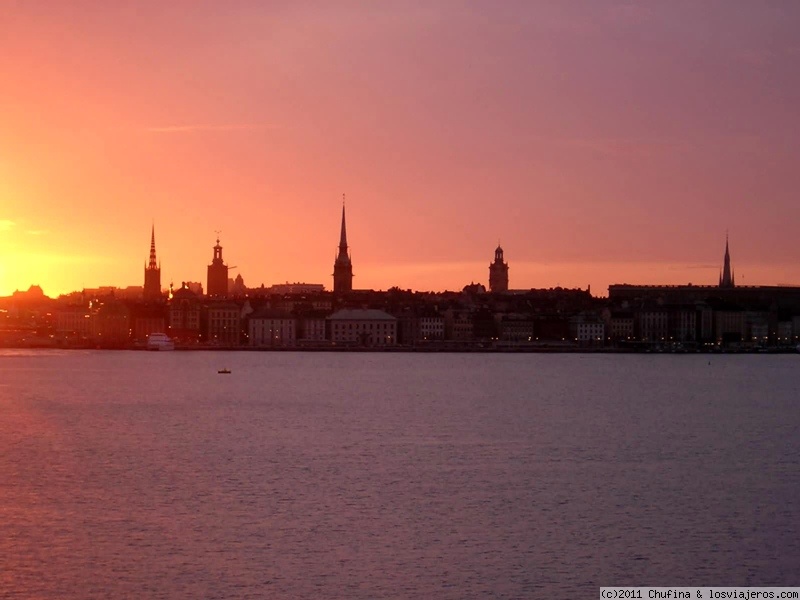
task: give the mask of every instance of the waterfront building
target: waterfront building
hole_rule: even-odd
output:
[[[627,341],[634,338],[634,318],[632,313],[624,312],[611,312],[608,323],[609,336],[614,341]]]
[[[317,343],[326,341],[326,318],[329,312],[318,310],[311,310],[300,315],[297,319],[297,328],[296,335],[298,340],[305,343]]]
[[[489,286],[491,292],[507,292],[509,288],[509,281],[508,274],[509,266],[504,260],[504,253],[502,248],[499,244],[495,251],[495,257],[494,262],[489,265]]]
[[[339,250],[334,262],[333,285],[333,290],[335,294],[347,293],[352,291],[352,285],[353,273],[351,257],[349,251],[347,242],[345,212],[344,200],[343,200]]]
[[[593,345],[601,344],[605,341],[606,329],[605,322],[601,319],[599,314],[592,312],[582,312],[570,319],[570,335],[576,341],[583,344],[591,343]]]
[[[745,340],[750,343],[755,345],[764,346],[768,345],[769,335],[769,326],[770,316],[768,311],[745,311]]]
[[[455,341],[465,341],[474,339],[474,321],[472,312],[467,309],[458,309],[450,308],[445,311],[444,316],[445,339]]]
[[[123,303],[112,299],[100,305],[93,313],[91,318],[92,326],[92,336],[95,344],[101,347],[121,347],[129,342],[131,333],[130,322],[130,311]]]
[[[641,310],[636,313],[638,329],[638,338],[643,341],[652,342],[659,342],[668,339],[669,335],[669,331],[668,327],[669,319],[668,311],[660,308],[650,308]]]
[[[576,323],[576,338],[579,343],[585,343],[602,344],[605,339],[605,324],[600,321],[584,321]]]
[[[263,309],[255,312],[248,318],[248,331],[249,345],[253,347],[278,347],[295,346],[297,338],[297,324],[296,319],[286,312],[277,310]]]
[[[732,343],[739,343],[744,339],[746,334],[745,325],[745,311],[732,308],[728,309],[714,311],[714,331],[717,343],[726,345]]]
[[[528,315],[516,313],[502,314],[498,316],[498,320],[499,336],[502,341],[513,342],[527,342],[534,341],[534,320]]]
[[[566,316],[559,314],[538,315],[534,322],[534,337],[541,341],[567,341],[570,337],[570,324],[569,320]]]
[[[172,293],[169,310],[170,337],[185,344],[195,344],[199,341],[201,330],[201,303],[199,298],[189,287],[185,281],[178,290]]]
[[[397,319],[384,311],[375,309],[340,309],[327,318],[327,324],[331,342],[367,346],[388,346],[397,344]]]
[[[444,339],[444,318],[440,316],[421,316],[419,319],[419,337],[424,341],[440,340]]]
[[[674,307],[669,316],[669,332],[670,340],[680,342],[693,342],[697,340],[697,318],[698,312],[696,306],[682,306]]]
[[[214,254],[212,262],[207,269],[207,295],[211,297],[223,297],[227,295],[228,289],[228,266],[223,262],[222,253],[222,249],[219,238],[216,238],[216,244],[213,248]]]
[[[91,333],[91,315],[89,310],[84,306],[65,306],[57,309],[55,313],[56,331],[59,335],[67,337],[84,338],[88,338]]]
[[[166,331],[166,314],[167,312],[165,304],[139,303],[135,303],[130,306],[132,327],[132,336],[135,341],[144,341],[152,333]]]
[[[163,298],[161,287],[161,268],[156,258],[156,250],[154,232],[154,224],[151,229],[151,239],[149,261],[145,266],[144,271],[144,284],[142,293],[144,300],[159,300]]]
[[[777,344],[780,346],[785,346],[790,344],[792,340],[792,333],[793,329],[792,325],[792,321],[779,321],[777,325]]]
[[[209,305],[207,309],[207,325],[206,338],[209,343],[227,347],[240,345],[241,330],[241,309],[235,302],[217,302]]]

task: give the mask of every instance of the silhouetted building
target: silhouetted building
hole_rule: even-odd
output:
[[[165,304],[154,304],[134,303],[129,306],[131,324],[132,336],[134,340],[143,341],[152,333],[166,331],[167,318],[167,310]]]
[[[91,326],[94,343],[101,347],[121,347],[129,341],[130,335],[130,310],[121,302],[112,299],[104,303],[91,316]]]
[[[728,241],[728,237],[726,233],[726,245],[725,249],[723,269],[720,275],[719,284],[719,288],[731,288],[735,287],[735,277],[731,265]]]
[[[333,285],[333,290],[335,294],[346,293],[352,291],[352,284],[353,274],[351,258],[348,251],[346,232],[345,207],[343,202],[340,239],[338,254],[334,262]]]
[[[287,282],[283,284],[273,284],[268,290],[268,294],[307,294],[320,293],[324,292],[324,284],[292,283]]]
[[[55,312],[56,320],[56,332],[63,336],[79,338],[88,338],[91,334],[91,312],[84,306],[81,305],[77,306],[71,306],[61,307]]]
[[[495,257],[494,262],[489,265],[489,286],[491,292],[507,292],[509,288],[509,282],[508,275],[509,265],[504,261],[502,248],[499,244],[495,251]]]
[[[240,342],[241,332],[241,326],[240,322],[241,314],[241,308],[234,302],[224,302],[213,303],[208,306],[207,313],[207,341],[212,344],[224,346],[238,346]]]
[[[188,281],[183,285],[187,288],[194,294],[199,297],[204,295],[203,287],[201,282],[194,282]]]
[[[199,341],[201,330],[201,303],[197,295],[184,282],[180,288],[172,294],[169,310],[169,335],[181,343],[195,344]]]
[[[277,347],[294,346],[297,338],[297,320],[287,312],[271,309],[262,309],[250,315],[248,322],[248,335],[250,347]]]
[[[228,291],[230,295],[237,296],[242,296],[246,295],[247,289],[241,274],[237,274],[236,279],[229,280],[228,285]]]
[[[160,264],[157,263],[156,256],[156,251],[154,233],[154,225],[151,230],[151,240],[149,261],[144,270],[144,275],[143,298],[146,300],[156,300],[161,298],[161,280],[160,276],[161,272]]]
[[[219,238],[216,239],[216,244],[213,248],[214,252],[214,256],[212,262],[208,267],[207,272],[207,283],[206,290],[208,296],[217,296],[219,297],[226,296],[228,291],[228,266],[224,264],[222,256],[222,249]]]
[[[331,342],[367,346],[380,346],[395,345],[397,341],[397,319],[384,311],[375,309],[341,309],[327,318]]]

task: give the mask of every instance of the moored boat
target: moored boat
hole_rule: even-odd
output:
[[[146,349],[154,351],[169,351],[175,348],[173,340],[164,333],[152,333],[148,336]]]

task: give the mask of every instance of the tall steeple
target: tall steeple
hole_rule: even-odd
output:
[[[151,228],[151,239],[149,261],[145,266],[144,275],[143,297],[147,300],[156,300],[162,298],[160,280],[160,265],[157,261],[156,254],[154,227],[154,223]]]
[[[155,241],[154,230],[154,223],[151,228],[151,241],[150,250],[149,263],[148,268],[153,269],[157,268],[156,253]]]
[[[347,242],[346,229],[345,206],[345,195],[343,194],[342,214],[340,240],[337,254],[334,264],[333,282],[334,293],[344,293],[352,291],[352,280],[353,276],[351,259]]]
[[[719,287],[724,288],[731,288],[735,287],[735,282],[731,265],[728,235],[726,231],[726,244],[724,258],[723,268],[720,279]]]
[[[347,255],[348,246],[347,243],[346,228],[345,205],[345,195],[343,194],[342,214],[341,225],[340,239],[339,248],[339,258],[343,255]]]

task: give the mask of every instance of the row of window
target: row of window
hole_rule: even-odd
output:
[[[394,329],[394,323],[376,323],[374,330],[383,331],[389,331]],[[354,323],[343,324],[335,323],[333,325],[334,331],[347,330],[354,330]],[[364,323],[355,323],[355,330],[373,330],[373,323],[366,324]]]

